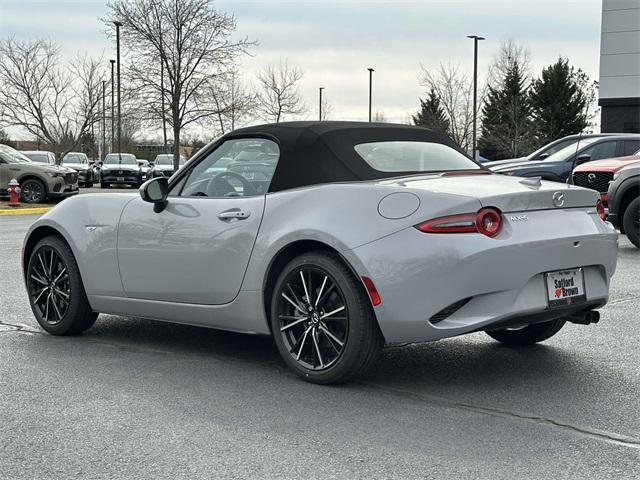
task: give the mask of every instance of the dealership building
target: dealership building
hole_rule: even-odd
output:
[[[601,132],[612,132],[640,133],[640,0],[603,0],[602,10],[599,95],[599,104],[601,108]]]

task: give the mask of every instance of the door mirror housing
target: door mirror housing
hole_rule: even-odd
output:
[[[537,158],[539,160],[543,160],[551,155],[548,154],[550,153],[544,153],[540,154]]]
[[[580,154],[576,159],[576,164],[578,165],[587,162],[591,160],[591,155],[589,154]]]
[[[149,180],[142,184],[139,190],[141,198],[145,201],[154,204],[154,211],[157,213],[161,212],[167,205],[168,189],[168,179],[165,177],[158,177]]]

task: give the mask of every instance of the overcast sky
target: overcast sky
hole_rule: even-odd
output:
[[[248,81],[263,65],[283,59],[302,68],[305,75],[299,87],[310,106],[308,118],[317,117],[317,87],[324,86],[326,96],[333,107],[332,119],[366,120],[368,100],[368,66],[374,67],[374,110],[383,111],[388,120],[397,121],[416,110],[419,96],[424,93],[417,79],[421,65],[433,69],[441,62],[459,63],[464,70],[472,71],[472,42],[465,35],[477,34],[488,38],[480,44],[479,70],[484,77],[490,60],[502,41],[511,39],[529,49],[533,74],[538,75],[542,67],[555,61],[559,55],[568,57],[573,65],[583,68],[593,80],[598,78],[601,10],[601,0],[423,0],[419,1],[301,0],[215,0],[216,9],[235,14],[237,21],[237,34],[258,41],[259,45],[252,50],[254,56],[243,61],[243,74]],[[86,51],[93,55],[112,57],[115,48],[106,38],[98,18],[106,13],[104,0],[0,0],[0,36],[13,35],[19,38],[46,37],[61,45],[64,56]]]

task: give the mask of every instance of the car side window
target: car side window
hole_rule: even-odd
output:
[[[558,142],[557,144],[551,147],[542,154],[548,156],[549,156],[557,152],[563,148],[573,143],[575,143],[575,139],[569,139],[567,140]]]
[[[617,141],[610,141],[608,142],[602,142],[595,145],[585,150],[582,154],[587,154],[591,156],[590,161],[611,158],[616,157],[616,151]]]
[[[640,151],[640,140],[631,140],[627,141],[624,141],[623,155],[625,156],[634,155],[639,149]]]
[[[174,186],[170,194],[185,197],[199,196],[212,198],[235,197],[242,197],[263,195],[267,192],[275,170],[280,154],[278,145],[274,141],[263,138],[228,139],[196,164],[178,184]]]

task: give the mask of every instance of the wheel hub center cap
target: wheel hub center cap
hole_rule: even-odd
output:
[[[317,312],[313,312],[311,316],[312,323],[316,325],[318,324],[320,320],[319,316]]]

